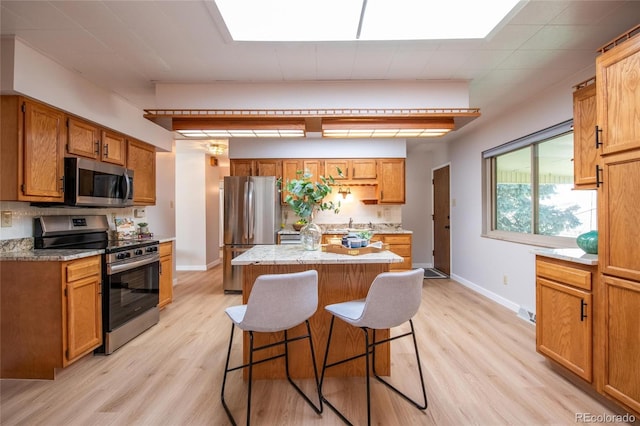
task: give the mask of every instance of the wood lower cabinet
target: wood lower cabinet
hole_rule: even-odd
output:
[[[64,114],[60,111],[43,104],[18,96],[2,96],[1,109],[1,128],[0,151],[2,161],[0,198],[4,200],[17,201],[60,202],[64,200],[63,184],[64,164],[64,150],[66,135],[64,128]]]
[[[160,263],[159,301],[158,308],[162,308],[171,303],[173,299],[173,242],[162,242],[159,247]]]
[[[596,145],[596,134],[595,129],[597,120],[596,107],[596,84],[593,79],[583,83],[574,91],[573,96],[574,144],[574,189],[596,189],[596,167],[599,156],[600,149]]]
[[[391,271],[399,271],[412,269],[412,234],[393,234],[375,233],[371,238],[371,242],[380,241],[389,245],[389,251],[390,251],[404,258],[403,263],[393,263],[388,266]],[[323,234],[322,244],[328,244],[330,238],[341,238],[345,234]]]
[[[603,319],[602,323],[604,340],[604,361],[602,391],[609,396],[622,403],[636,412],[640,414],[640,339],[640,282],[603,275],[602,280],[603,292],[602,305]]]
[[[592,280],[597,274],[597,267],[536,256],[536,350],[568,369],[589,383],[593,382],[593,305]]]
[[[55,369],[65,367],[89,353],[102,344],[102,330],[101,259],[99,255],[70,261],[58,262],[47,261],[39,262],[3,261],[0,281],[1,301],[1,378],[44,379],[55,379]]]
[[[134,173],[133,185],[134,189],[134,204],[139,205],[155,205],[156,201],[156,156],[155,147],[151,145],[137,140],[129,139],[127,150],[127,168],[132,169]]]

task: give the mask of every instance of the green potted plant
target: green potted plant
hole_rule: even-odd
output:
[[[296,223],[305,225],[300,229],[303,245],[310,250],[316,250],[319,246],[322,231],[317,225],[313,223],[313,218],[316,211],[330,210],[339,213],[340,202],[324,201],[325,197],[332,192],[331,184],[335,182],[332,176],[325,177],[319,176],[320,181],[312,181],[312,174],[308,171],[296,171],[297,178],[286,182],[285,188],[288,193],[284,201],[290,206],[299,219]]]

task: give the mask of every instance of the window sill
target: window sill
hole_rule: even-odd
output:
[[[481,237],[516,243],[548,248],[577,248],[576,239],[569,237],[562,237],[548,236],[502,231],[489,231],[481,235]]]

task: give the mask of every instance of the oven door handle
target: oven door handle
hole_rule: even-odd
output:
[[[137,261],[133,261],[119,264],[111,265],[107,265],[107,275],[111,275],[133,269],[159,261],[159,257],[158,253],[153,255]]]

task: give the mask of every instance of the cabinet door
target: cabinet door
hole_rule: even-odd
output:
[[[254,160],[238,159],[230,160],[230,176],[252,176],[254,169]]]
[[[378,187],[379,194],[378,199],[381,204],[405,204],[405,163],[404,159],[380,159],[378,163],[379,172]]]
[[[66,284],[66,309],[67,315],[66,322],[67,342],[65,354],[67,361],[70,362],[98,347],[102,342],[101,285],[101,275],[94,275],[75,281]]]
[[[101,161],[121,165],[125,165],[126,155],[126,138],[122,135],[110,131],[102,130],[102,154]]]
[[[607,274],[629,279],[640,281],[640,228],[639,224],[640,212],[640,149],[603,157],[602,182],[598,196],[599,234],[599,260],[602,272]]]
[[[256,159],[255,162],[255,176],[274,176],[279,179],[282,175],[282,164],[280,160],[266,159]]]
[[[564,285],[541,277],[537,277],[536,312],[536,347],[538,351],[559,363],[587,381],[592,382],[592,296],[589,292]]]
[[[312,177],[312,180],[316,181],[320,181],[320,176],[324,176],[325,164],[324,160],[310,159],[302,160],[302,169],[311,173]]]
[[[93,159],[100,159],[100,132],[98,127],[88,122],[70,117],[67,117],[67,153]]]
[[[377,163],[376,159],[352,159],[351,162],[351,179],[377,179]]]
[[[128,140],[127,167],[134,171],[134,178],[133,182],[134,194],[134,203],[138,205],[155,205],[156,199],[156,158],[155,147],[139,141],[133,140]]]
[[[595,147],[596,137],[595,133],[596,119],[596,84],[594,83],[573,92],[573,99],[574,141],[574,181],[575,189],[596,189],[596,165],[600,150]]]
[[[638,71],[640,67],[640,36],[637,35],[602,54],[596,58],[597,103],[597,118],[598,124],[602,130],[603,154],[608,154],[636,148],[640,148],[640,85]]]
[[[172,302],[173,286],[173,269],[172,246],[172,242],[160,243],[160,269],[159,292],[159,301],[158,308],[161,308]]]
[[[345,180],[351,177],[351,169],[349,160],[344,159],[326,159],[325,162],[325,176],[332,176],[336,180]],[[342,175],[341,177],[340,172]]]
[[[302,170],[303,166],[301,160],[291,160],[282,160],[282,187],[281,196],[282,204],[286,204],[285,200],[288,193],[286,190],[286,185],[288,181],[298,178],[297,172]]]
[[[64,113],[37,103],[25,101],[23,105],[24,117],[23,177],[22,194],[27,200],[62,201],[64,196],[63,190],[64,156],[64,136],[63,131]]]
[[[603,275],[602,280],[604,290],[603,299],[603,321],[605,344],[604,392],[637,412],[640,412],[640,360],[640,305],[640,283],[616,278]]]

